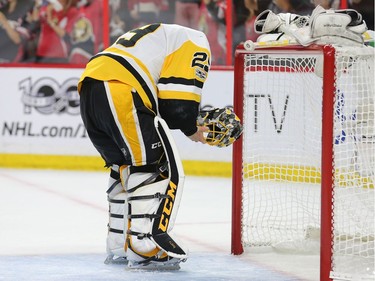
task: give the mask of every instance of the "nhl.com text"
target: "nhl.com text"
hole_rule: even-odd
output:
[[[53,138],[86,138],[87,136],[86,129],[82,123],[72,126],[65,126],[49,125],[41,126],[37,127],[33,122],[27,121],[14,121],[8,122],[4,121],[2,125],[1,132],[1,136],[18,137],[30,137]]]

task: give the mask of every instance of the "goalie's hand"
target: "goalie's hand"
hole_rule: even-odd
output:
[[[189,137],[192,141],[197,142],[206,143],[206,139],[204,134],[207,132],[208,132],[209,128],[204,126],[197,126],[197,132],[190,136]]]
[[[222,147],[226,147],[230,145],[239,138],[242,133],[243,128],[238,117],[230,107],[226,107],[224,108],[216,108],[212,110],[202,110],[199,114],[197,121],[198,126],[203,126],[209,129],[205,132],[204,132],[206,143],[212,146]]]

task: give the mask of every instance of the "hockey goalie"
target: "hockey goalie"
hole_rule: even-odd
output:
[[[129,268],[154,269],[178,269],[180,263],[188,259],[188,250],[172,233],[184,186],[184,172],[178,152],[170,133],[170,129],[178,129],[187,136],[190,140],[219,147],[228,146],[241,136],[242,129],[240,121],[231,108],[217,109],[199,112],[202,89],[210,68],[210,48],[206,37],[202,32],[176,25],[160,24],[150,24],[130,31],[119,37],[114,44],[91,59],[82,75],[78,85],[80,96],[81,116],[91,141],[111,171],[108,190],[109,214],[106,263],[124,263]]]
[[[188,255],[186,248],[179,242],[171,234],[183,191],[184,175],[182,164],[178,152],[166,123],[163,119],[155,117],[155,125],[165,153],[160,162],[149,170],[148,166],[134,167],[119,167],[120,179],[111,178],[110,187],[107,192],[109,205],[109,229],[107,243],[107,249],[108,255],[106,263],[126,262],[130,268],[161,269],[179,269],[179,263],[186,260]],[[204,133],[205,143],[212,146],[225,147],[230,145],[239,138],[242,132],[242,126],[238,118],[231,108],[216,108],[208,111],[201,111],[197,120],[197,125],[205,128]],[[124,192],[122,183],[125,179],[126,192]]]

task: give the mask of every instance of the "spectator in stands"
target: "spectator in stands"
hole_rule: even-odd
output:
[[[268,9],[272,11],[276,14],[281,13],[292,13],[300,15],[311,15],[312,10],[313,11],[315,7],[310,0],[274,0],[269,4]]]
[[[245,23],[249,15],[249,10],[246,8],[243,0],[239,1],[233,0],[232,11],[232,21],[233,25],[232,40],[232,55],[234,55],[234,50],[239,43],[243,42],[246,35]],[[219,26],[219,30],[225,33],[221,36],[223,39],[220,43],[224,46],[226,46],[226,0],[204,0],[205,5],[212,16],[217,22]]]
[[[0,11],[0,39],[1,37],[0,44],[0,63],[9,62],[15,62],[19,60],[19,54],[21,43],[21,36],[17,30],[12,22],[8,20],[4,13]]]
[[[29,36],[27,40],[24,44],[24,51],[23,55],[22,62],[36,62],[36,53],[40,31],[39,10],[42,4],[42,0],[35,0],[32,7],[23,18],[23,25],[27,30]]]
[[[26,0],[6,0],[0,2],[0,62],[20,62],[22,59],[24,51],[24,43],[27,39],[29,35],[26,29],[22,26],[23,18],[31,7],[32,5]]]
[[[128,29],[130,29],[145,25],[147,24],[160,22],[160,14],[162,10],[169,9],[165,6],[169,3],[164,0],[128,0],[128,8],[130,12],[130,16],[132,20],[132,26]]]
[[[162,8],[160,11],[160,16],[159,14],[160,22],[171,24],[175,23],[175,9],[176,1],[172,0],[162,0],[163,3]]]
[[[125,33],[129,25],[127,22],[129,19],[129,14],[126,1],[122,0],[111,0],[109,1],[111,17],[110,18],[110,43],[114,43],[117,38],[121,35]]]
[[[39,10],[39,18],[41,27],[36,54],[38,63],[64,63],[68,62],[69,51],[69,33],[71,32],[78,15],[78,10],[74,5],[73,0],[48,0],[47,4],[42,6]]]
[[[71,50],[69,54],[69,63],[79,64],[83,64],[87,63],[94,53],[94,42],[95,40],[93,28],[91,21],[83,15],[74,23],[73,29],[70,35]]]
[[[249,10],[249,15],[245,24],[246,30],[246,39],[249,40],[256,41],[259,35],[259,34],[255,33],[254,28],[254,23],[257,16],[262,12],[267,9],[271,1],[272,0],[244,0],[245,7]]]
[[[312,0],[312,2],[315,7],[319,5],[323,7],[325,9],[330,9],[332,5],[333,0]]]
[[[374,30],[374,0],[351,0],[349,3],[349,8],[351,8],[361,13],[363,18],[366,23],[369,30]]]
[[[80,0],[75,4],[79,11],[77,19],[74,21],[72,30],[69,34],[70,42],[70,46],[69,63],[80,64],[86,64],[93,55],[103,49],[102,14],[102,1],[98,0]]]
[[[211,61],[212,65],[222,65],[226,63],[226,59],[225,50],[226,49],[225,42],[225,38],[222,40],[218,39],[225,36],[225,26],[218,23],[208,11],[205,5],[201,5],[200,12],[200,18],[198,26],[198,29],[202,31],[206,34],[207,38],[210,43],[211,51]],[[218,43],[221,42],[222,44]]]
[[[93,28],[95,40],[94,50],[94,54],[104,49],[103,42],[103,14],[102,7],[103,3],[102,0],[86,0],[90,3],[84,7],[84,15],[91,21]],[[121,2],[126,2],[123,0],[121,0]]]
[[[176,0],[175,5],[175,23],[184,26],[196,29],[198,28],[198,24],[200,16],[200,6],[202,2],[201,0]]]

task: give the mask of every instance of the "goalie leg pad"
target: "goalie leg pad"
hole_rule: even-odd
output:
[[[108,231],[106,244],[107,246],[107,252],[108,256],[105,263],[113,263],[115,260],[115,258],[122,258],[126,257],[125,246],[125,241],[127,229],[127,206],[126,199],[127,201],[127,196],[121,183],[120,176],[117,168],[116,170],[112,169],[111,174],[109,181],[109,187],[107,191],[107,198],[109,205]]]
[[[182,165],[179,156],[168,127],[164,120],[157,117],[155,119],[155,126],[164,149],[167,160],[168,168],[168,178],[151,182],[151,179],[158,179],[151,173],[131,173],[125,186],[129,194],[128,200],[129,204],[128,214],[129,224],[127,243],[128,258],[131,264],[138,264],[154,262],[159,262],[164,263],[176,258],[178,262],[187,259],[187,252],[170,234],[173,228],[183,190],[184,175]]]
[[[183,190],[184,182],[184,173],[182,163],[180,159],[178,151],[170,132],[168,126],[164,120],[156,116],[154,120],[155,127],[159,136],[167,158],[169,174],[169,180],[166,192],[167,197],[162,199],[161,203],[158,210],[158,214],[161,214],[160,218],[156,218],[153,223],[152,230],[152,240],[171,257],[186,259],[188,255],[186,250],[184,250],[176,240],[171,237],[170,233],[173,228],[178,211]]]
[[[173,227],[177,213],[183,189],[184,175],[182,165],[177,150],[165,121],[156,117],[155,125],[164,148],[167,160],[164,165],[149,165],[138,167],[131,167],[123,166],[113,169],[107,193],[110,206],[109,230],[107,241],[108,263],[115,261],[114,256],[124,257],[128,263],[128,267],[147,266],[151,264],[158,267],[178,269],[176,265],[187,259],[187,251],[169,235]]]
[[[131,249],[142,257],[147,257],[154,256],[158,251],[155,244],[150,239],[152,234],[151,228],[153,220],[158,216],[157,211],[160,204],[160,199],[165,193],[166,188],[168,184],[168,179],[166,179],[161,181],[143,186],[138,188],[130,194],[128,199],[129,205],[129,212],[128,217],[129,223],[128,239],[127,237],[128,247]],[[142,173],[136,173],[129,176],[130,189],[134,186],[130,182],[136,182],[143,181],[148,177],[152,176],[152,174]]]
[[[126,255],[124,247],[127,228],[126,219],[127,215],[126,200],[127,196],[125,192],[122,192],[109,199],[109,219],[107,241],[107,253],[112,255],[121,257],[125,257]]]
[[[169,178],[163,180],[159,181],[139,187],[131,193],[129,195],[128,200],[129,204],[128,215],[128,224],[129,228],[127,232],[127,255],[132,264],[163,260],[168,256],[182,258],[186,258],[186,252],[175,243],[175,247],[172,252],[169,249],[170,246],[155,242],[154,235],[158,235],[153,230],[153,225],[164,215],[159,211],[164,204],[165,201],[171,197],[167,193],[167,189],[169,185]],[[128,183],[130,189],[136,184],[143,181],[148,177],[152,177],[152,174],[142,173],[130,174]],[[176,248],[180,251],[178,256],[176,256]],[[171,237],[168,241],[174,241]]]

